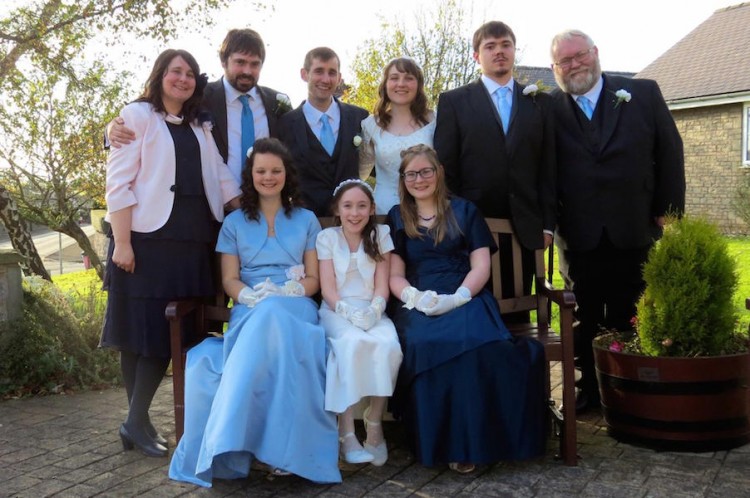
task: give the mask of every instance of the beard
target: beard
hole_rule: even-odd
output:
[[[240,92],[245,93],[255,87],[257,83],[256,79],[251,75],[246,75],[235,75],[227,78],[231,86]]]
[[[601,76],[601,70],[598,58],[595,58],[589,67],[584,70],[572,75],[563,75],[556,71],[554,73],[555,79],[558,85],[565,93],[578,95],[582,95],[589,91],[594,86]]]

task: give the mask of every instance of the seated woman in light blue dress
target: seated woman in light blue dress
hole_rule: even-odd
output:
[[[312,212],[296,206],[296,180],[288,151],[277,139],[261,139],[256,142],[242,176],[241,208],[225,218],[216,249],[222,254],[222,277],[224,288],[234,302],[228,329],[222,338],[209,338],[188,352],[186,369],[185,432],[173,456],[169,472],[170,478],[210,487],[213,478],[233,479],[247,477],[253,458],[265,463],[277,474],[292,473],[315,482],[328,483],[342,482],[338,466],[338,434],[335,415],[324,410],[326,359],[326,333],[318,323],[317,305],[309,297],[319,290],[317,256],[314,243],[321,226]]]
[[[421,69],[412,58],[403,57],[394,59],[385,66],[378,90],[378,100],[373,114],[362,121],[362,134],[363,142],[360,149],[360,178],[365,179],[371,174],[374,164],[376,184],[374,195],[376,207],[376,214],[387,214],[392,206],[399,204],[399,168],[401,161],[401,151],[418,144],[433,145],[433,137],[435,130],[435,115],[428,107],[428,101],[424,88],[424,77]]]

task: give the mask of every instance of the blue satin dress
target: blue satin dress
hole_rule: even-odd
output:
[[[233,479],[247,477],[253,459],[319,483],[339,483],[342,479],[338,467],[338,435],[335,415],[324,410],[326,359],[326,333],[318,323],[317,307],[312,299],[304,297],[271,296],[252,308],[238,304],[233,307],[228,329],[222,338],[208,338],[188,352],[186,370],[185,433],[173,455],[169,471],[170,478],[210,488],[213,478]],[[302,264],[304,251],[314,249],[320,225],[312,212],[296,208],[289,219],[280,211],[275,222],[277,237],[268,237],[265,220],[248,220],[243,211],[235,211],[225,219],[217,244],[217,251],[240,256],[242,281],[252,286],[269,278],[279,286],[289,279],[286,272],[290,267]]]
[[[485,288],[464,305],[442,315],[430,317],[415,309],[407,310],[399,302],[388,311],[398,331],[404,357],[390,408],[396,418],[403,421],[408,443],[420,463],[427,466],[457,462],[487,464],[503,460],[526,459],[541,456],[546,448],[547,423],[544,384],[546,363],[542,344],[532,339],[513,338],[502,321],[497,303],[491,293]],[[454,294],[470,269],[470,252],[487,246],[493,252],[497,250],[486,223],[477,208],[471,202],[453,197],[451,207],[461,232],[436,244],[425,230],[420,238],[409,238],[406,234],[398,205],[391,209],[388,218],[396,254],[402,258],[406,267],[406,278],[411,285],[421,290],[433,290],[440,294]]]

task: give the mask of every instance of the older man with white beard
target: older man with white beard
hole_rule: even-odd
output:
[[[627,330],[635,313],[635,305],[643,289],[641,267],[651,246],[661,235],[665,217],[668,213],[680,213],[684,208],[685,186],[682,140],[656,82],[649,80],[632,79],[602,74],[597,47],[588,35],[578,30],[569,30],[554,36],[551,46],[552,69],[560,89],[553,92],[556,143],[558,218],[555,241],[560,250],[560,270],[567,287],[575,292],[577,304],[576,352],[582,375],[576,402],[578,413],[599,405],[599,393],[595,374],[591,341],[600,329]]]

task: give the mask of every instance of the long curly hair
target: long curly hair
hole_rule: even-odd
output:
[[[385,258],[381,254],[377,238],[377,226],[375,217],[373,213],[369,218],[362,232],[363,248],[366,255],[378,263]],[[336,190],[332,202],[332,211],[334,214],[334,224],[338,226],[342,225],[339,213],[338,205],[345,192],[357,188],[365,193],[370,202],[371,207],[375,203],[372,191],[360,182],[356,182],[352,181],[341,185]]]
[[[417,80],[417,92],[414,100],[410,105],[410,111],[414,120],[421,126],[428,124],[431,110],[428,107],[428,100],[424,88],[424,76],[422,70],[412,58],[402,57],[391,60],[384,68],[382,78],[378,88],[378,94],[379,98],[375,106],[373,113],[376,119],[377,124],[383,129],[387,129],[391,119],[391,101],[387,94],[387,84],[389,72],[394,67],[400,72],[406,73],[414,76]]]
[[[240,202],[241,208],[249,219],[259,221],[260,209],[260,196],[253,183],[252,171],[256,156],[260,154],[271,154],[282,160],[285,172],[285,182],[280,195],[284,213],[289,218],[295,206],[301,205],[298,187],[297,175],[291,154],[284,144],[276,138],[263,138],[255,141],[250,155],[247,159],[241,174],[241,191]]]
[[[182,57],[193,72],[196,82],[195,89],[192,96],[183,103],[181,112],[186,124],[197,118],[203,96],[203,92],[207,82],[206,76],[201,74],[199,66],[196,60],[189,52],[179,49],[167,49],[160,53],[155,62],[141,94],[135,102],[147,102],[151,104],[155,111],[167,114],[163,101],[163,79],[171,62],[177,57]]]
[[[432,148],[422,143],[408,148],[401,152],[401,161],[399,169],[399,187],[400,211],[406,233],[409,238],[421,238],[422,235],[419,230],[419,216],[415,199],[408,191],[405,184],[404,174],[406,167],[416,158],[422,155],[435,168],[436,188],[433,195],[435,203],[435,220],[427,232],[434,240],[436,246],[446,237],[453,238],[461,233],[450,204],[450,194],[446,184],[444,168],[438,159],[436,151]]]

